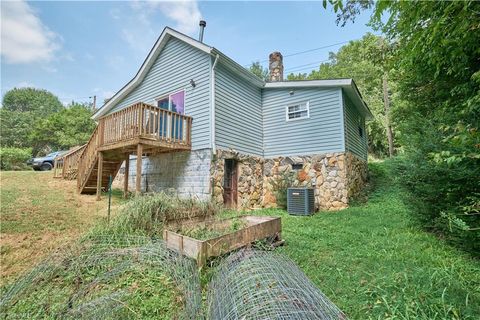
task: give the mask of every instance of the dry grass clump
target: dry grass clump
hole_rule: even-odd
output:
[[[148,194],[134,198],[127,202],[121,210],[118,215],[107,228],[101,225],[101,228],[108,230],[108,233],[123,234],[139,234],[151,236],[160,236],[164,226],[170,222],[196,218],[204,219],[215,215],[220,212],[220,207],[209,201],[200,201],[193,198],[183,199],[171,194],[160,192],[161,193]],[[99,233],[98,229],[94,232]]]

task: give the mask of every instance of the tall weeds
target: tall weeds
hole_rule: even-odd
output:
[[[125,204],[115,219],[109,225],[101,224],[92,231],[96,235],[104,233],[122,235],[128,234],[145,235],[153,237],[161,237],[164,225],[172,221],[193,218],[206,218],[217,214],[221,209],[210,201],[200,201],[194,198],[182,199],[176,196],[160,192],[161,193],[148,194],[134,198]]]

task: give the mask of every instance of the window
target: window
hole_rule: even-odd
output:
[[[157,106],[162,109],[169,110],[181,114],[185,114],[185,94],[183,90],[157,99]],[[167,136],[168,127],[170,127],[171,133],[170,132],[171,137],[178,139],[183,139],[183,120],[178,117],[165,116],[160,116],[160,121],[159,119],[160,126],[159,128],[160,132],[163,136]]]
[[[359,132],[359,135],[362,139],[363,137],[363,129],[360,125],[358,128]]]
[[[303,168],[303,164],[301,163],[296,163],[292,164],[292,169],[295,170],[302,170]]]
[[[286,120],[288,121],[309,118],[309,102],[303,102],[305,103],[300,103],[292,105],[287,106],[286,113]]]
[[[160,108],[183,114],[185,113],[185,96],[184,91],[181,91],[174,93],[164,97],[157,99],[157,106]]]

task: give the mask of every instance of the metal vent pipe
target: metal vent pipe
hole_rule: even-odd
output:
[[[199,24],[200,28],[199,35],[199,41],[202,42],[203,42],[204,28],[205,30],[206,25],[206,21],[202,20],[200,20]]]

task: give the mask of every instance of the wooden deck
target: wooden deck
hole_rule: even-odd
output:
[[[166,110],[144,103],[137,103],[124,109],[100,118],[96,128],[78,159],[77,178],[77,186],[80,193],[96,193],[98,199],[103,188],[107,187],[109,176],[115,177],[122,163],[126,162],[124,194],[128,192],[128,180],[129,158],[131,154],[137,154],[137,162],[136,171],[137,177],[141,177],[142,165],[142,155],[185,150],[191,150],[191,132],[192,118],[181,114]],[[136,180],[136,193],[140,192],[140,179]]]

